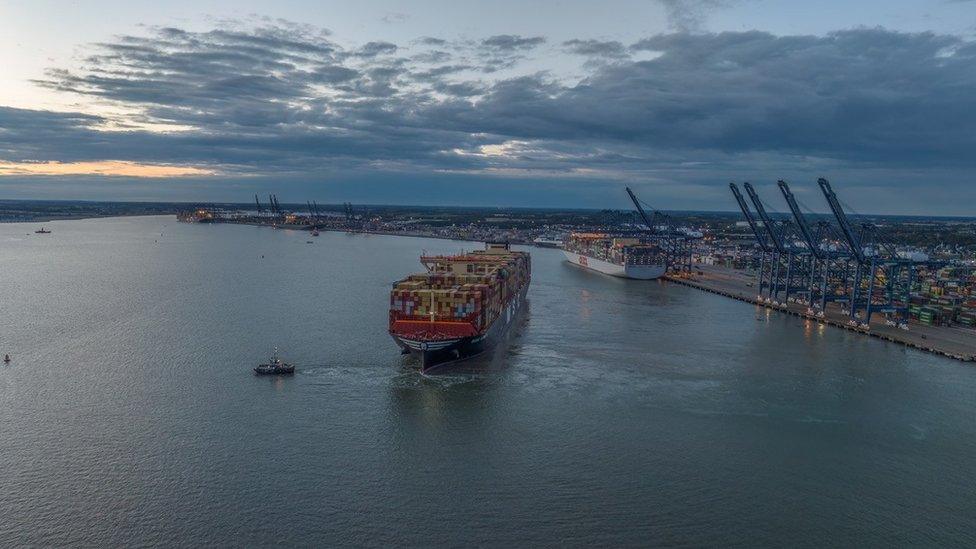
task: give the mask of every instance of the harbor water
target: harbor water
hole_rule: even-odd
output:
[[[390,285],[417,269],[420,252],[451,253],[477,244],[430,239],[290,231],[246,226],[181,224],[170,216],[45,222],[52,234],[34,234],[40,224],[0,224],[0,353],[12,356],[0,370],[0,546],[402,545],[579,546],[692,545],[803,546],[976,545],[976,367],[666,282],[614,279],[569,265],[558,250],[531,249],[533,276],[525,319],[504,347],[450,374],[422,377],[387,335]],[[250,368],[267,359],[275,345],[298,370],[292,378],[257,377]]]

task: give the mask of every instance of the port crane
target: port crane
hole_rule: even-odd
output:
[[[312,202],[307,200],[306,200],[309,217],[309,221],[313,224],[318,223],[318,217],[317,213],[313,207]]]
[[[674,225],[673,218],[667,214],[648,205],[652,211],[652,215],[648,216],[643,204],[628,186],[626,190],[640,217],[651,233],[657,233],[659,242],[665,253],[665,261],[666,269],[670,270],[690,272],[691,268],[691,258],[689,237],[678,232]],[[657,228],[662,224],[664,228],[663,232]]]
[[[768,243],[764,232],[759,229],[757,222],[752,214],[746,201],[735,182],[730,182],[729,186],[760,248],[760,262],[758,274],[759,289],[758,289],[760,298],[767,283],[767,278],[765,274],[767,270],[771,273],[772,269],[767,269],[768,261],[771,261],[774,256],[774,251]],[[768,285],[772,286],[772,280],[770,280]]]
[[[819,178],[818,183],[837,225],[821,219],[814,225],[808,221],[788,183],[780,179],[777,184],[792,214],[792,221],[775,222],[767,212],[761,199],[749,182],[743,185],[760,220],[754,218],[747,202],[734,183],[729,185],[755,237],[761,253],[759,278],[760,282],[759,301],[778,305],[780,291],[786,289],[786,302],[804,302],[792,296],[804,294],[808,314],[824,315],[828,302],[839,302],[850,325],[869,330],[872,314],[878,312],[887,314],[889,323],[907,329],[908,310],[916,264],[923,263],[930,266],[938,263],[903,256],[892,242],[885,237],[882,227],[866,220],[856,225],[846,213],[831,185],[825,178]],[[795,280],[801,283],[794,287]]]
[[[903,327],[907,327],[908,309],[912,280],[914,276],[914,261],[900,258],[897,251],[892,244],[886,241],[877,226],[869,222],[862,223],[859,232],[855,230],[827,178],[818,178],[818,184],[838,224],[856,265],[850,291],[848,314],[850,324],[858,324],[863,309],[863,321],[860,326],[868,329],[873,311],[894,314]]]
[[[787,182],[780,179],[777,183],[792,214],[799,232],[810,252],[809,274],[808,312],[812,314],[816,310],[818,316],[823,316],[828,301],[847,301],[847,282],[849,278],[850,257],[847,253],[837,250],[833,243],[836,239],[831,225],[825,221],[818,221],[816,232],[811,228]],[[844,290],[841,294],[832,290],[840,286]]]
[[[770,282],[767,299],[775,305],[780,305],[780,291],[784,292],[783,302],[793,301],[792,294],[805,294],[809,292],[810,273],[808,268],[807,249],[796,246],[796,237],[793,224],[787,220],[775,222],[767,212],[765,205],[750,182],[745,182],[743,185],[760,219],[772,245],[771,259],[768,264],[769,273],[760,272],[760,277],[767,276]]]

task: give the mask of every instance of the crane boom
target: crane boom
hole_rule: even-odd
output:
[[[768,215],[763,205],[761,200],[751,184],[746,181],[743,185],[750,197],[755,207],[758,214],[763,222],[764,226],[772,241],[776,249],[781,253],[788,253],[779,235],[776,231],[773,223],[771,219]]]
[[[260,214],[261,211],[261,208],[257,193],[256,195],[255,193],[255,201],[257,209],[257,210]]]
[[[823,178],[819,178],[818,183],[828,203],[838,222],[842,233],[856,260],[861,264],[866,264],[868,261],[860,244],[852,226],[833,190],[827,179]]]
[[[787,183],[780,179],[777,183],[796,221],[801,234],[814,256],[818,259],[823,259],[823,253],[819,246],[819,242],[815,239],[802,213],[796,200]]]
[[[743,196],[734,182],[729,183],[730,188],[756,239],[761,249],[765,252],[769,252],[770,250],[765,238],[759,228]]]
[[[647,226],[649,230],[653,232],[655,230],[651,219],[647,215],[635,194],[633,192],[629,187],[626,187],[626,190],[630,198],[634,204],[639,214],[644,222]]]

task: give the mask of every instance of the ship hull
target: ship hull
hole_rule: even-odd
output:
[[[571,263],[578,266],[612,276],[624,278],[643,280],[650,280],[659,278],[665,274],[666,270],[666,266],[662,264],[654,265],[620,265],[592,257],[583,255],[566,250],[562,250],[567,260]]]
[[[427,373],[437,370],[444,370],[449,366],[475,357],[493,348],[501,341],[505,340],[511,327],[521,318],[527,294],[527,284],[510,302],[505,310],[485,332],[474,336],[443,340],[413,340],[395,334],[391,334],[396,343],[406,352],[419,358],[422,372]]]

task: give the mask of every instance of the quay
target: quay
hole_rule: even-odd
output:
[[[908,330],[886,324],[880,315],[873,318],[869,329],[849,324],[849,316],[842,313],[840,304],[830,302],[823,317],[809,313],[806,303],[784,303],[776,304],[761,302],[751,276],[748,272],[714,266],[696,265],[691,274],[669,275],[664,278],[674,283],[688,286],[821,323],[955,359],[968,362],[976,361],[976,339],[971,330],[940,326],[927,326],[910,322]]]

